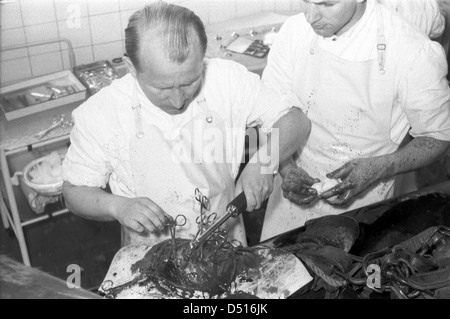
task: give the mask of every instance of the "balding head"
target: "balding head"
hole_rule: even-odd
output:
[[[207,45],[207,39],[203,23],[198,16],[188,9],[183,7],[162,2],[157,3],[151,4],[136,12],[130,17],[128,25],[125,31],[125,40],[126,52],[137,71],[141,72],[146,62],[146,51],[155,49],[162,50],[169,61],[181,64],[194,52],[200,51],[204,57]],[[199,46],[201,50],[194,50]]]

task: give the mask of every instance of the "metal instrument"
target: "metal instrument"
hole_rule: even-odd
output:
[[[206,216],[205,210],[209,210],[209,198],[202,194],[202,193],[197,187],[195,190],[195,198],[198,203],[199,203],[200,207],[200,215],[201,216],[197,217],[196,222],[199,226],[200,235],[205,229],[209,222],[210,223],[215,219],[215,215]]]
[[[176,249],[175,240],[176,242],[175,233],[175,228],[184,226],[187,222],[187,218],[183,215],[179,213],[174,219],[168,216],[165,216],[165,225],[164,223],[165,228],[168,228],[172,239],[172,252],[173,256],[176,256]]]
[[[186,217],[184,215],[180,214],[173,219],[166,216],[165,217],[165,227],[173,228],[178,227],[180,227],[186,225],[187,221]]]
[[[59,127],[63,127],[72,126],[73,124],[73,122],[72,121],[68,121],[66,120],[64,115],[63,114],[58,118],[54,117],[52,124],[47,128],[35,134],[35,137],[39,139],[43,138],[46,135],[51,131]]]
[[[225,214],[216,220],[214,222],[210,227],[205,230],[201,235],[196,238],[190,243],[190,247],[191,251],[196,249],[204,243],[217,229],[231,217],[238,217],[246,209],[247,205],[246,198],[244,192],[241,193],[227,205]]]

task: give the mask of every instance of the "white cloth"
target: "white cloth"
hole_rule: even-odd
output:
[[[71,133],[71,144],[63,163],[62,173],[63,179],[75,185],[81,186],[104,187],[108,182],[113,194],[129,197],[135,197],[136,193],[131,174],[129,147],[130,139],[135,136],[135,122],[132,109],[133,92],[135,80],[131,74],[115,81],[92,97],[73,112],[74,127]],[[235,62],[217,59],[205,60],[204,93],[207,97],[210,110],[220,115],[227,128],[236,134],[230,142],[231,165],[232,179],[237,176],[244,152],[246,128],[258,125],[267,132],[279,118],[288,112],[292,105],[287,101],[283,101],[278,94],[271,90],[264,89],[258,75],[248,72],[245,67]],[[140,90],[139,101],[147,101],[142,106],[143,125],[154,124],[170,140],[178,131],[179,127],[186,123],[199,111],[197,103],[191,103],[188,110],[180,115],[169,115],[152,105]]]
[[[428,136],[443,140],[450,140],[450,91],[445,78],[445,58],[442,48],[414,29],[392,12],[372,0],[368,0],[366,11],[358,23],[340,37],[323,38],[314,33],[302,13],[289,19],[281,29],[272,47],[263,76],[265,83],[287,94],[291,93],[300,101],[302,109],[312,122],[311,135],[297,162],[299,166],[306,165],[308,174],[324,180],[326,174],[339,167],[345,162],[355,158],[382,155],[396,150],[410,128],[412,136]],[[269,200],[261,237],[264,240],[280,233],[302,226],[307,219],[329,214],[341,213],[392,196],[392,181],[373,189],[361,196],[349,207],[335,207],[319,201],[307,207],[301,207],[288,202],[282,197],[279,182]],[[384,80],[378,80],[379,74],[377,44],[379,32],[376,11],[380,12],[386,44],[386,75]],[[330,117],[335,107],[341,107],[348,118],[342,120],[340,114]],[[366,120],[369,131],[363,134]],[[331,144],[321,146],[321,140]],[[319,60],[310,60],[314,56],[318,56]],[[314,88],[314,83],[318,83],[317,92]],[[325,113],[328,106],[330,114]],[[326,105],[318,105],[325,101]]]
[[[422,31],[432,39],[439,38],[443,33],[445,29],[445,18],[441,12],[438,4],[436,0],[377,0],[379,3],[396,12],[404,19],[412,25]]]

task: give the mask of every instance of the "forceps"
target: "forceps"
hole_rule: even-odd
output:
[[[184,215],[180,214],[173,219],[172,219],[167,216],[165,216],[165,226],[167,227],[174,228],[178,226],[181,226],[179,227],[186,225],[187,221],[186,217]]]
[[[196,223],[200,225],[200,229],[202,233],[204,227],[204,223],[209,222],[209,217],[210,219],[211,215],[207,217],[204,211],[209,209],[209,201],[208,197],[204,196],[199,189],[200,188],[196,188],[195,191],[195,199],[200,205],[200,216],[196,218]],[[215,217],[216,216],[212,217],[215,218]]]

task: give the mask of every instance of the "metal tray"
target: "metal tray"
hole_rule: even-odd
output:
[[[104,87],[109,86],[118,76],[116,71],[109,61],[105,60],[102,60],[92,63],[78,66],[74,67],[74,72],[77,77],[86,87],[89,93],[92,95],[100,91]]]
[[[35,78],[0,88],[0,108],[4,113],[7,120],[12,120],[47,110],[48,109],[63,106],[75,102],[82,102],[86,97],[86,89],[74,75],[70,70],[63,71]]]

